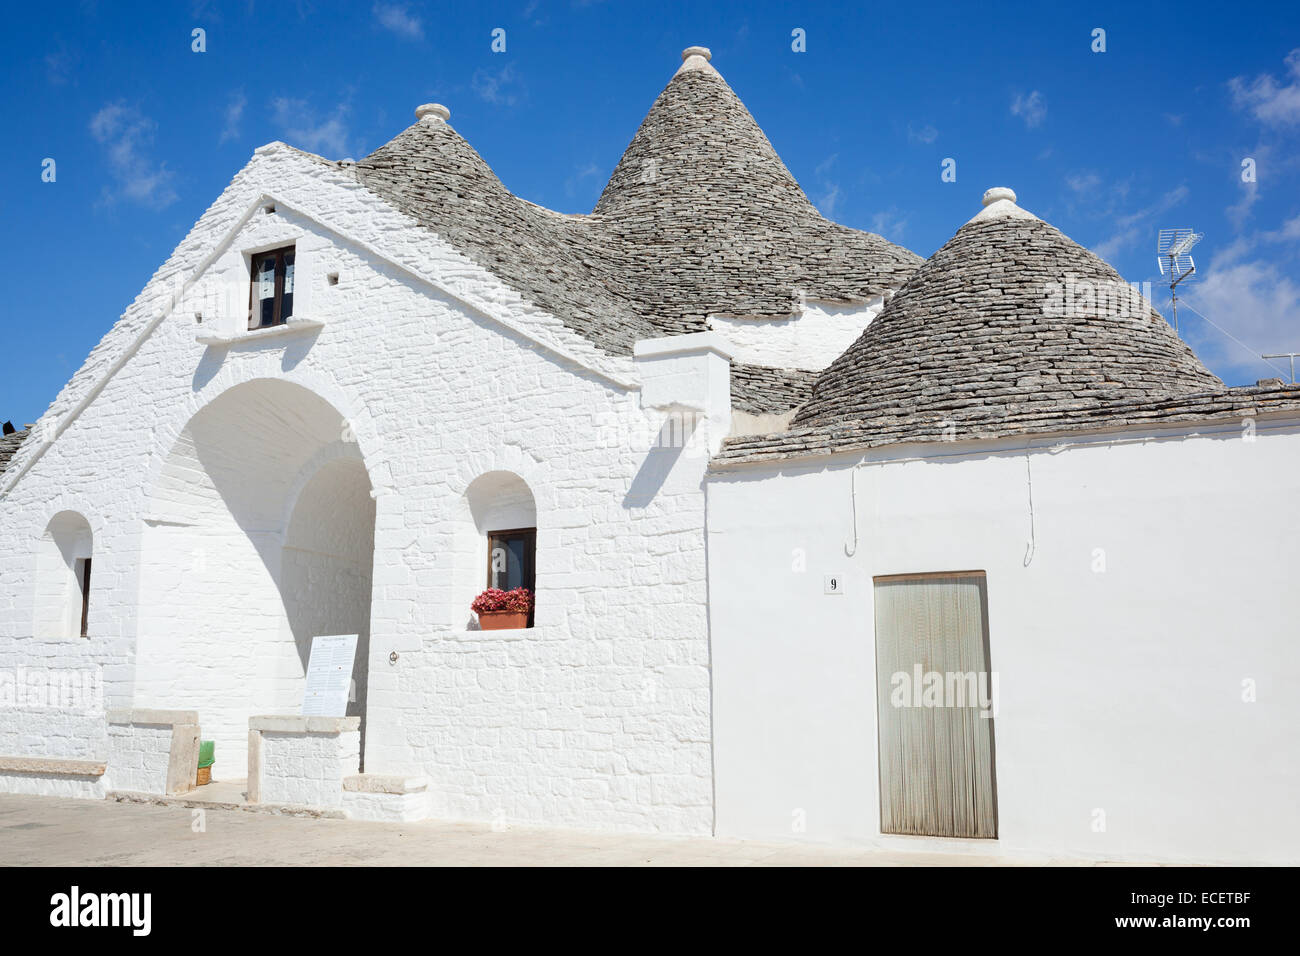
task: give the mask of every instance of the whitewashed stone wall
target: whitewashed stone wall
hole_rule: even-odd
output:
[[[430,817],[427,778],[359,774],[344,779],[342,807],[349,818],[382,822],[406,822],[422,820]]]
[[[699,833],[712,825],[701,456],[654,447],[662,415],[640,410],[633,362],[603,354],[333,169],[280,146],[261,151],[208,213],[39,424],[53,444],[24,447],[1,480],[0,504],[0,667],[45,659],[65,666],[86,660],[104,668],[108,705],[198,709],[206,737],[255,713],[297,711],[302,663],[278,589],[292,492],[276,485],[284,511],[259,513],[239,494],[221,498],[229,514],[258,515],[208,538],[205,558],[229,590],[183,583],[195,556],[183,520],[188,491],[216,483],[167,469],[193,415],[242,383],[271,378],[308,389],[343,421],[373,488],[375,511],[365,770],[429,776],[431,803],[447,815]],[[516,642],[465,633],[475,558],[464,545],[465,491],[474,477],[496,469],[520,475],[535,497],[538,527],[538,627]],[[51,516],[66,509],[86,516],[95,538],[89,639],[52,643],[32,638],[36,545]],[[220,349],[196,343],[196,311],[206,334],[238,332],[247,298],[245,251],[298,242],[296,313],[323,321],[322,330]],[[250,695],[222,664],[253,639],[252,659],[267,664]],[[147,649],[169,640],[178,669],[171,689],[148,670]],[[199,277],[176,309],[161,308],[157,293],[168,277]],[[218,749],[218,776],[239,760],[229,741]],[[215,502],[204,492],[190,503],[198,513]],[[264,196],[275,199],[275,213],[259,211]]]
[[[1114,860],[1293,865],[1300,860],[1300,777],[1294,756],[1300,749],[1300,643],[1295,640],[1295,582],[1300,575],[1300,511],[1294,506],[1300,462],[1300,420],[1148,428],[1104,435],[883,447],[864,454],[730,470],[709,480],[709,513],[718,834],[732,837],[866,844],[887,847]],[[975,570],[986,572],[991,669],[999,676],[994,733],[999,840],[949,841],[880,835],[873,577],[884,575]],[[825,576],[839,579],[837,594],[826,594]]]
[[[358,771],[360,756],[360,737],[357,719],[297,718],[279,720],[273,718],[253,718],[250,730],[259,734],[259,751],[250,761],[250,802],[320,808],[337,808],[343,805],[344,780]],[[312,729],[313,725],[334,724],[333,730]],[[256,775],[256,785],[251,785],[252,776]]]
[[[715,315],[708,318],[708,325],[722,334],[733,347],[735,360],[739,362],[812,371],[819,371],[825,368],[857,339],[883,307],[883,297],[876,297],[861,304],[842,304],[819,302],[802,302],[797,305],[797,313],[786,319]]]
[[[184,793],[194,787],[198,759],[199,729],[195,711],[163,711],[140,709],[123,709],[108,712],[108,753],[107,784],[112,790],[154,794]]]
[[[18,773],[0,770],[0,793],[80,799],[103,799],[107,792],[103,776],[83,775]]]
[[[162,794],[166,792],[166,781],[172,737],[171,726],[132,726],[128,724],[109,726],[109,763],[110,783],[113,789],[133,792]]]

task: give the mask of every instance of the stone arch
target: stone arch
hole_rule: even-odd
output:
[[[358,691],[348,713],[364,716],[374,541],[375,508],[369,469],[347,417],[316,391],[283,379],[257,378],[228,387],[199,406],[168,450],[149,487],[142,540],[135,694],[135,706],[198,710],[203,736],[218,741],[214,778],[237,779],[246,776],[247,718],[257,714],[296,714],[300,709],[312,636],[352,632],[360,635],[354,674]]]
[[[37,545],[36,562],[33,633],[39,639],[68,639],[87,636],[87,617],[90,595],[94,535],[89,521],[79,511],[63,510],[56,513],[47,524]]]

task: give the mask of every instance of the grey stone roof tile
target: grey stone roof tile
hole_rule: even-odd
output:
[[[1110,265],[1016,205],[1002,199],[968,223],[908,280],[856,342],[819,375],[810,398],[798,408],[787,433],[730,439],[715,460],[720,464],[790,457],[901,442],[957,440],[1234,416],[1300,408],[1300,389],[1264,383],[1250,388],[1225,388],[1143,297],[1132,292]]]
[[[733,410],[758,414],[787,412],[804,403],[811,394],[817,373],[807,371],[733,362],[731,366],[731,397]]]
[[[592,215],[562,215],[513,196],[469,144],[447,122],[421,120],[354,165],[357,181],[449,242],[524,296],[608,353],[627,355],[636,340],[705,330],[708,313],[789,316],[800,293],[812,299],[859,301],[898,287],[922,260],[878,236],[828,222],[812,206],[748,111],[712,67],[680,70],[654,103],[613,174]]]
[[[11,434],[0,436],[0,475],[6,470],[9,462],[17,452],[17,451],[30,432],[26,429],[16,431]]]

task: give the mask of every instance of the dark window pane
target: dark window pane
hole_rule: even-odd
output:
[[[294,254],[290,252],[284,255],[284,278],[282,300],[279,319],[282,323],[292,315],[292,309],[294,286]]]
[[[534,564],[535,532],[529,531],[490,534],[489,575],[488,586],[508,590],[520,587],[534,589]]]
[[[254,317],[257,325],[264,326],[272,324],[274,320],[275,279],[276,259],[275,254],[259,258],[255,263],[254,276]]]

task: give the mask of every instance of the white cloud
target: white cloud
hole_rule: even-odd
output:
[[[273,120],[282,131],[290,145],[312,152],[336,158],[343,158],[348,155],[348,143],[350,135],[345,122],[348,106],[340,103],[329,117],[318,118],[303,100],[280,97],[272,102]]]
[[[1228,83],[1236,106],[1249,111],[1262,123],[1273,126],[1282,126],[1300,124],[1300,48],[1295,48],[1285,57],[1284,63],[1291,78],[1289,82],[1279,82],[1270,74],[1263,74],[1248,83],[1243,76],[1234,78]]]
[[[930,144],[934,142],[939,136],[939,132],[934,126],[927,124],[919,128],[914,128],[910,122],[907,128],[907,134],[909,141]]]
[[[1280,230],[1264,233],[1265,237],[1271,241],[1296,240],[1300,240],[1300,215],[1285,221]]]
[[[495,72],[483,69],[477,69],[471,79],[471,87],[479,97],[492,104],[506,106],[514,106],[518,100],[520,95],[510,91],[512,87],[519,88],[518,79],[512,65],[507,65]]]
[[[1254,205],[1259,197],[1258,186],[1257,182],[1242,183],[1241,197],[1238,202],[1224,209],[1225,215],[1237,231],[1241,231],[1250,215]]]
[[[78,61],[78,56],[61,46],[58,51],[47,54],[44,59],[48,79],[51,84],[59,86],[66,85],[70,80]]]
[[[832,153],[822,160],[814,169],[814,176],[818,182],[817,188],[820,192],[820,198],[814,199],[814,203],[824,218],[833,219],[841,194],[841,188],[838,182],[831,178],[831,174],[838,160],[838,153]]]
[[[816,205],[820,213],[827,219],[832,219],[841,193],[840,186],[836,183],[831,183],[825,189],[821,198],[816,201]]]
[[[1182,321],[1184,312],[1180,308],[1180,325],[1194,342],[1196,351],[1215,372],[1229,381],[1251,382],[1260,377],[1289,376],[1289,367],[1284,360],[1272,360],[1272,365],[1260,358],[1261,354],[1300,351],[1300,286],[1274,264],[1262,261],[1231,261],[1240,250],[1234,250],[1228,257],[1216,256],[1194,286],[1180,285],[1179,302],[1185,301],[1198,313],[1192,321]]]
[[[402,38],[416,40],[423,39],[424,33],[421,20],[410,13],[409,7],[395,4],[376,3],[373,9],[373,13],[376,20],[381,27]]]
[[[875,214],[871,218],[869,225],[869,231],[880,235],[895,242],[900,242],[908,222],[894,206],[889,209]]]
[[[1089,195],[1095,193],[1101,183],[1101,177],[1096,172],[1080,172],[1067,175],[1066,184],[1075,194]]]
[[[575,169],[574,173],[565,181],[565,191],[567,196],[571,198],[575,196],[585,180],[595,177],[601,172],[601,168],[594,162],[590,162]]]
[[[158,209],[164,208],[179,198],[172,186],[174,175],[164,164],[153,160],[148,154],[157,127],[155,122],[135,108],[119,101],[105,106],[92,117],[88,127],[94,139],[105,147],[110,168],[117,185],[117,189],[104,189],[104,199],[110,202],[125,199]]]
[[[1133,213],[1115,219],[1116,230],[1110,237],[1093,247],[1092,251],[1105,260],[1109,261],[1120,252],[1131,246],[1145,235],[1150,235],[1154,249],[1155,230],[1160,228],[1150,221],[1156,216],[1164,213],[1183,202],[1189,194],[1188,188],[1183,184],[1166,193],[1154,203]]]
[[[240,126],[244,110],[247,104],[247,97],[242,88],[233,95],[224,111],[224,124],[219,143],[224,143],[230,140],[237,139],[240,133]]]
[[[1026,95],[1018,93],[1011,106],[1011,113],[1022,118],[1028,128],[1035,128],[1041,125],[1047,114],[1047,107],[1045,97],[1040,91],[1035,90]]]

